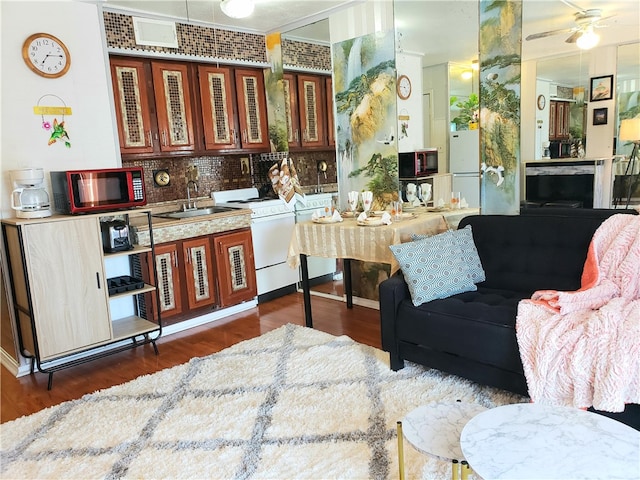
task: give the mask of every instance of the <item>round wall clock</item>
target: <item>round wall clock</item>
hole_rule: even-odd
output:
[[[153,172],[154,174],[154,182],[159,186],[168,186],[170,182],[170,176],[167,170],[162,169]]]
[[[26,64],[32,71],[41,76],[47,78],[58,78],[65,74],[69,69],[71,62],[70,52],[63,42],[54,36],[46,33],[35,33],[27,38],[23,43],[22,52],[22,56]]]
[[[397,84],[397,93],[400,98],[404,100],[408,99],[410,97],[412,88],[410,79],[406,75],[402,75],[398,77]]]
[[[546,103],[546,99],[544,95],[539,95],[537,98],[537,106],[539,110],[543,110],[545,107]]]

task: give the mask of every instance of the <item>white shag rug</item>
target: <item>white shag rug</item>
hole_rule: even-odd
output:
[[[245,341],[220,352],[71,401],[1,425],[0,435],[2,450],[0,479],[183,479],[354,479],[398,479],[396,422],[420,405],[443,400],[473,402],[488,407],[525,401],[524,398],[409,363],[399,372],[389,370],[387,353],[355,342],[346,336],[337,337],[315,330],[290,324],[251,340]],[[406,479],[450,479],[450,463],[421,454],[405,441],[404,448]]]

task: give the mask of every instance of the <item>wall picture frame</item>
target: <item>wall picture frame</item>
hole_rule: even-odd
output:
[[[608,121],[608,109],[606,108],[597,108],[593,110],[593,125],[606,125]]]
[[[609,100],[613,98],[613,75],[609,75],[605,76],[593,77],[590,80],[590,102]]]

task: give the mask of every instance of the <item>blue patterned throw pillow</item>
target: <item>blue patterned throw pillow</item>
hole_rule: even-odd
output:
[[[474,242],[471,225],[467,225],[463,229],[445,232],[452,235],[455,243],[461,248],[461,253],[468,273],[475,284],[486,280],[485,273]],[[431,237],[426,235],[412,234],[412,240],[422,240]]]
[[[433,299],[444,298],[459,293],[478,290],[474,282],[484,280],[484,270],[480,279],[475,279],[469,268],[469,256],[460,245],[465,244],[469,239],[457,233],[463,230],[447,232],[415,241],[389,247],[397,260],[406,280],[412,299],[413,305],[418,306]],[[481,265],[478,258],[478,264],[482,270]]]

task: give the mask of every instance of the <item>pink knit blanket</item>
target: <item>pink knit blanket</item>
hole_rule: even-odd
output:
[[[584,408],[592,406],[600,411],[623,412],[625,403],[640,403],[640,216],[618,214],[610,217],[596,230],[590,245],[584,267],[579,291],[567,292],[546,290],[535,292],[530,300],[519,302],[516,323],[516,335],[531,400],[535,402]]]

